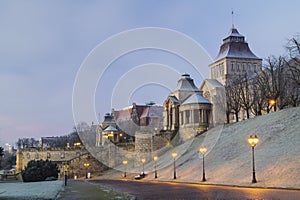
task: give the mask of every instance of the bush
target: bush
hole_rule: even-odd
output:
[[[49,178],[50,176],[53,181],[53,179],[57,180],[59,171],[56,163],[52,163],[51,161],[47,160],[46,161],[42,160],[33,160],[31,161],[30,161],[25,169],[21,173],[22,177],[24,182],[32,182],[49,180]]]

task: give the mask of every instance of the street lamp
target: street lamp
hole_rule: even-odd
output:
[[[157,178],[157,164],[158,156],[154,156],[153,159],[155,163],[155,178]]]
[[[206,181],[205,175],[204,160],[204,156],[207,151],[207,149],[204,145],[202,148],[201,146],[199,150],[203,157],[203,173],[202,180],[203,182]]]
[[[258,135],[252,135],[248,138],[248,142],[252,148],[252,154],[253,170],[253,176],[252,183],[257,183],[257,181],[255,175],[255,168],[254,153],[254,148],[259,141],[259,140],[257,136]]]
[[[125,169],[124,173],[124,177],[126,177],[126,166],[128,162],[127,160],[123,160],[123,164]]]
[[[146,161],[145,157],[144,159],[143,157],[141,160],[143,167],[142,175],[144,176],[145,175],[144,170],[144,164]]]
[[[87,169],[90,165],[90,163],[86,163],[88,162],[84,163],[84,166],[86,170],[86,178],[88,178]]]
[[[172,155],[174,162],[173,161],[174,167],[174,179],[176,179],[176,166],[175,162],[177,155],[177,153],[175,152],[173,152]]]

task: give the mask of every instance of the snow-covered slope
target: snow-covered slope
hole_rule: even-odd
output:
[[[159,157],[158,164],[158,180],[173,180],[173,160],[171,156],[172,151],[176,151],[179,155],[176,160],[177,172],[177,177],[176,181],[197,182],[201,182],[202,176],[202,156],[199,155],[199,147],[205,145],[209,148],[205,158],[205,164],[207,183],[250,186],[275,187],[300,188],[300,107],[284,110],[240,122],[222,127],[218,127],[210,130],[204,134],[186,143],[169,150]],[[258,183],[252,185],[252,165],[251,148],[247,141],[247,137],[255,133],[259,138],[259,142],[255,148],[255,154],[256,176]],[[153,161],[145,164],[145,170],[150,174],[144,179],[154,179],[153,169],[154,165]],[[130,172],[139,171],[140,167],[136,168],[131,168]]]

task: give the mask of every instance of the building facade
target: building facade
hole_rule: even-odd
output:
[[[193,80],[189,74],[183,74],[178,82],[176,89],[172,92],[168,96],[164,103],[164,110],[163,115],[164,123],[163,123],[165,131],[179,132],[180,138],[184,141],[189,139],[207,130],[211,122],[211,113],[212,105],[207,99],[202,96],[202,92],[196,87]]]
[[[256,56],[250,49],[248,44],[245,40],[245,37],[239,33],[235,26],[230,29],[229,35],[223,39],[223,43],[220,47],[219,52],[214,62],[209,65],[210,79],[214,79],[224,85],[228,84],[228,80],[237,76],[242,75],[246,73],[250,76],[261,70],[262,64],[262,59]]]
[[[213,116],[213,124],[215,125],[222,124],[226,122],[226,115],[225,110],[228,109],[226,102],[226,93],[225,89],[229,86],[236,84],[236,80],[242,80],[243,77],[253,77],[262,70],[262,59],[256,56],[251,50],[243,35],[240,34],[237,29],[233,26],[230,30],[229,35],[224,38],[218,54],[213,63],[209,65],[210,78],[205,80],[202,84],[200,88],[203,92],[205,97],[214,105],[212,110]],[[239,118],[243,119],[245,114],[244,110],[241,109]],[[236,121],[235,116],[231,112],[230,117],[231,121]]]
[[[162,117],[163,107],[152,103],[144,105],[138,105],[134,103],[130,106],[120,110],[115,110],[113,109],[111,114],[107,113],[104,117],[104,121],[96,128],[96,146],[103,146],[106,142],[110,141],[114,143],[126,143],[135,141],[135,136],[138,131],[147,131],[152,133],[155,130],[160,130],[162,127]]]

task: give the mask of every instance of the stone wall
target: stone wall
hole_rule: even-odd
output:
[[[107,167],[91,156],[91,155],[86,149],[82,148],[49,148],[39,149],[35,148],[19,150],[17,152],[17,167],[16,171],[19,172],[23,170],[27,165],[29,161],[34,160],[50,160],[57,163],[60,170],[60,177],[63,177],[64,170],[64,165],[68,165],[67,172],[71,178],[75,175],[78,177],[84,177],[86,174],[86,172],[90,172],[94,176],[100,175],[103,170],[107,169]],[[90,167],[84,167],[84,163],[89,163]]]

